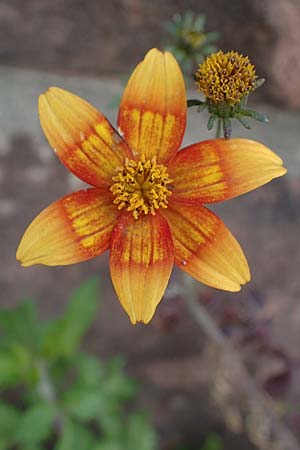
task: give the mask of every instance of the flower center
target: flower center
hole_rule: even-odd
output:
[[[137,219],[142,213],[155,215],[156,210],[160,208],[167,208],[168,198],[172,193],[167,187],[172,181],[168,175],[166,167],[162,164],[158,164],[155,157],[148,161],[143,157],[138,161],[130,160],[126,159],[124,167],[117,169],[117,174],[112,179],[113,183],[109,189],[115,197],[114,203],[120,210],[125,208],[128,211],[132,211],[134,219]]]

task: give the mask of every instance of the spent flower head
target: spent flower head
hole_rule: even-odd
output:
[[[208,56],[204,62],[200,63],[197,71],[194,76],[198,89],[205,97],[205,101],[195,100],[189,100],[188,106],[198,106],[200,110],[207,109],[210,114],[208,125],[208,129],[212,129],[216,120],[218,121],[218,132],[220,132],[221,125],[223,125],[224,137],[229,138],[231,134],[231,119],[238,119],[248,130],[250,127],[244,117],[250,117],[263,122],[268,122],[267,116],[256,111],[246,108],[249,95],[256,89],[263,84],[264,80],[258,78],[255,67],[250,61],[248,56],[242,55],[234,51],[224,52],[221,50]]]

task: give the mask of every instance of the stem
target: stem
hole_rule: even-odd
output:
[[[64,426],[66,418],[64,412],[60,408],[60,407],[56,392],[55,387],[50,377],[49,371],[47,366],[44,361],[38,361],[37,365],[39,376],[39,380],[37,386],[37,391],[41,398],[47,402],[54,405],[57,411],[56,423],[57,431],[58,433],[62,433]]]
[[[224,345],[224,339],[223,335],[219,329],[216,324],[198,300],[199,296],[198,284],[192,278],[185,274],[183,274],[183,279],[184,291],[187,296],[187,303],[193,318],[209,338],[216,343],[220,345]]]
[[[221,138],[222,136],[222,119],[220,118],[219,117],[217,123],[216,138]]]

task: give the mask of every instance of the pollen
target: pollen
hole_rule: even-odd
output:
[[[225,53],[221,50],[206,58],[204,62],[200,64],[198,70],[195,75],[197,85],[199,89],[205,96],[209,100],[214,104],[225,103],[232,105],[239,103],[244,96],[252,91],[255,85],[255,81],[257,77],[254,65],[250,61],[248,56],[244,56],[236,52],[232,51]]]
[[[124,167],[117,169],[117,173],[112,179],[112,183],[110,190],[115,197],[114,203],[119,210],[124,209],[132,212],[134,218],[138,219],[141,214],[150,214],[154,215],[159,208],[167,208],[168,202],[168,197],[172,194],[169,186],[172,181],[168,174],[167,169],[164,165],[158,164],[155,157],[148,161],[143,157],[138,161],[130,160],[126,159]]]

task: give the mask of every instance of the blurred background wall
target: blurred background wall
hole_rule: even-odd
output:
[[[207,30],[212,31],[220,31],[222,36],[218,44],[224,50],[235,50],[248,54],[257,67],[259,76],[268,78],[268,82],[264,91],[267,99],[292,109],[300,109],[300,0],[109,0],[0,0],[0,64],[37,68],[68,73],[110,74],[125,72],[139,60],[146,50],[154,46],[162,47],[166,39],[166,33],[162,26],[163,22],[171,19],[175,12],[183,12],[189,9],[196,13],[204,13],[207,17]]]

